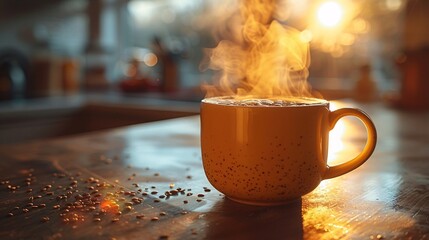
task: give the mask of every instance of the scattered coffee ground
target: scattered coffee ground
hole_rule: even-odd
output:
[[[176,187],[176,183],[161,184],[157,186],[139,186],[143,183],[120,181],[129,187],[117,185],[121,182],[117,179],[111,183],[95,177],[86,177],[80,172],[65,173],[59,172],[54,173],[46,179],[46,175],[39,176],[33,169],[25,169],[22,178],[0,181],[0,188],[5,187],[10,194],[26,194],[24,203],[12,207],[2,216],[13,218],[22,215],[27,216],[22,220],[30,222],[33,217],[42,215],[39,222],[44,223],[58,221],[75,229],[78,223],[88,221],[93,222],[97,227],[102,222],[109,222],[114,223],[123,221],[129,224],[133,222],[127,216],[131,216],[137,224],[142,220],[151,221],[156,221],[160,220],[158,216],[163,217],[171,215],[189,213],[185,209],[175,213],[160,212],[154,213],[152,207],[147,210],[139,210],[141,204],[143,209],[145,204],[157,203],[179,198],[183,206],[189,205],[192,199],[196,199],[196,202],[201,202],[205,196],[203,193],[194,194],[191,188]],[[112,159],[101,155],[100,162],[111,164]],[[138,179],[138,173],[133,173],[127,180]],[[211,189],[203,187],[204,193],[209,193]],[[153,176],[160,177],[163,173],[155,172]],[[191,175],[185,175],[184,179],[191,179]],[[154,198],[161,191],[165,193]],[[162,235],[164,239],[168,239],[167,235]],[[118,160],[118,156],[113,159]],[[144,170],[149,171],[149,167]],[[37,210],[37,214],[32,213]]]

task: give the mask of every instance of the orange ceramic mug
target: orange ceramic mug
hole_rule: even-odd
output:
[[[231,199],[239,202],[256,205],[280,205],[303,196],[317,187],[322,180],[337,177],[355,169],[365,162],[371,155],[375,148],[377,137],[375,126],[369,117],[361,110],[350,108],[345,108],[334,111],[329,111],[329,102],[321,99],[309,98],[298,98],[279,100],[246,100],[240,102],[227,97],[205,98],[201,105],[201,141],[203,165],[207,178],[214,187]],[[358,118],[363,122],[367,129],[368,138],[363,151],[355,158],[336,166],[328,166],[327,162],[329,135],[329,131],[334,128],[337,121],[344,116],[353,116]]]

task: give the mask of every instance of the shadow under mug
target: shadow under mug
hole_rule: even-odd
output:
[[[255,205],[281,205],[301,197],[315,189],[322,180],[337,177],[355,169],[365,162],[374,151],[377,139],[376,129],[370,118],[362,110],[351,108],[344,108],[333,111],[329,111],[329,102],[321,99],[307,98],[295,98],[294,102],[303,103],[283,106],[246,106],[220,103],[218,98],[208,98],[201,101],[201,144],[203,165],[206,176],[212,185],[230,199],[243,203]],[[337,121],[344,116],[354,116],[361,120],[367,129],[367,140],[363,151],[356,157],[344,163],[334,166],[327,166],[329,131],[333,129]]]

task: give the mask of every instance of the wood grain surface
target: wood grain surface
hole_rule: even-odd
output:
[[[332,108],[359,106],[372,117],[377,128],[379,137],[377,148],[372,157],[362,166],[349,174],[330,180],[323,181],[316,190],[296,201],[284,206],[270,207],[260,207],[238,204],[226,198],[209,184],[202,169],[199,136],[199,116],[189,117],[143,124],[112,130],[50,140],[11,145],[1,145],[0,151],[0,239],[429,239],[429,113],[403,112],[385,107],[381,104],[356,105],[352,102],[333,102]],[[329,163],[334,164],[353,157],[362,149],[366,139],[364,127],[353,118],[344,118],[331,133]]]

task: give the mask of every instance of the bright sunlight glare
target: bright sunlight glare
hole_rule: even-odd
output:
[[[336,2],[332,1],[327,1],[329,2],[322,3],[319,7],[317,13],[317,17],[319,21],[323,26],[328,27],[333,27],[337,26],[340,22],[343,16],[344,11],[342,6]]]

